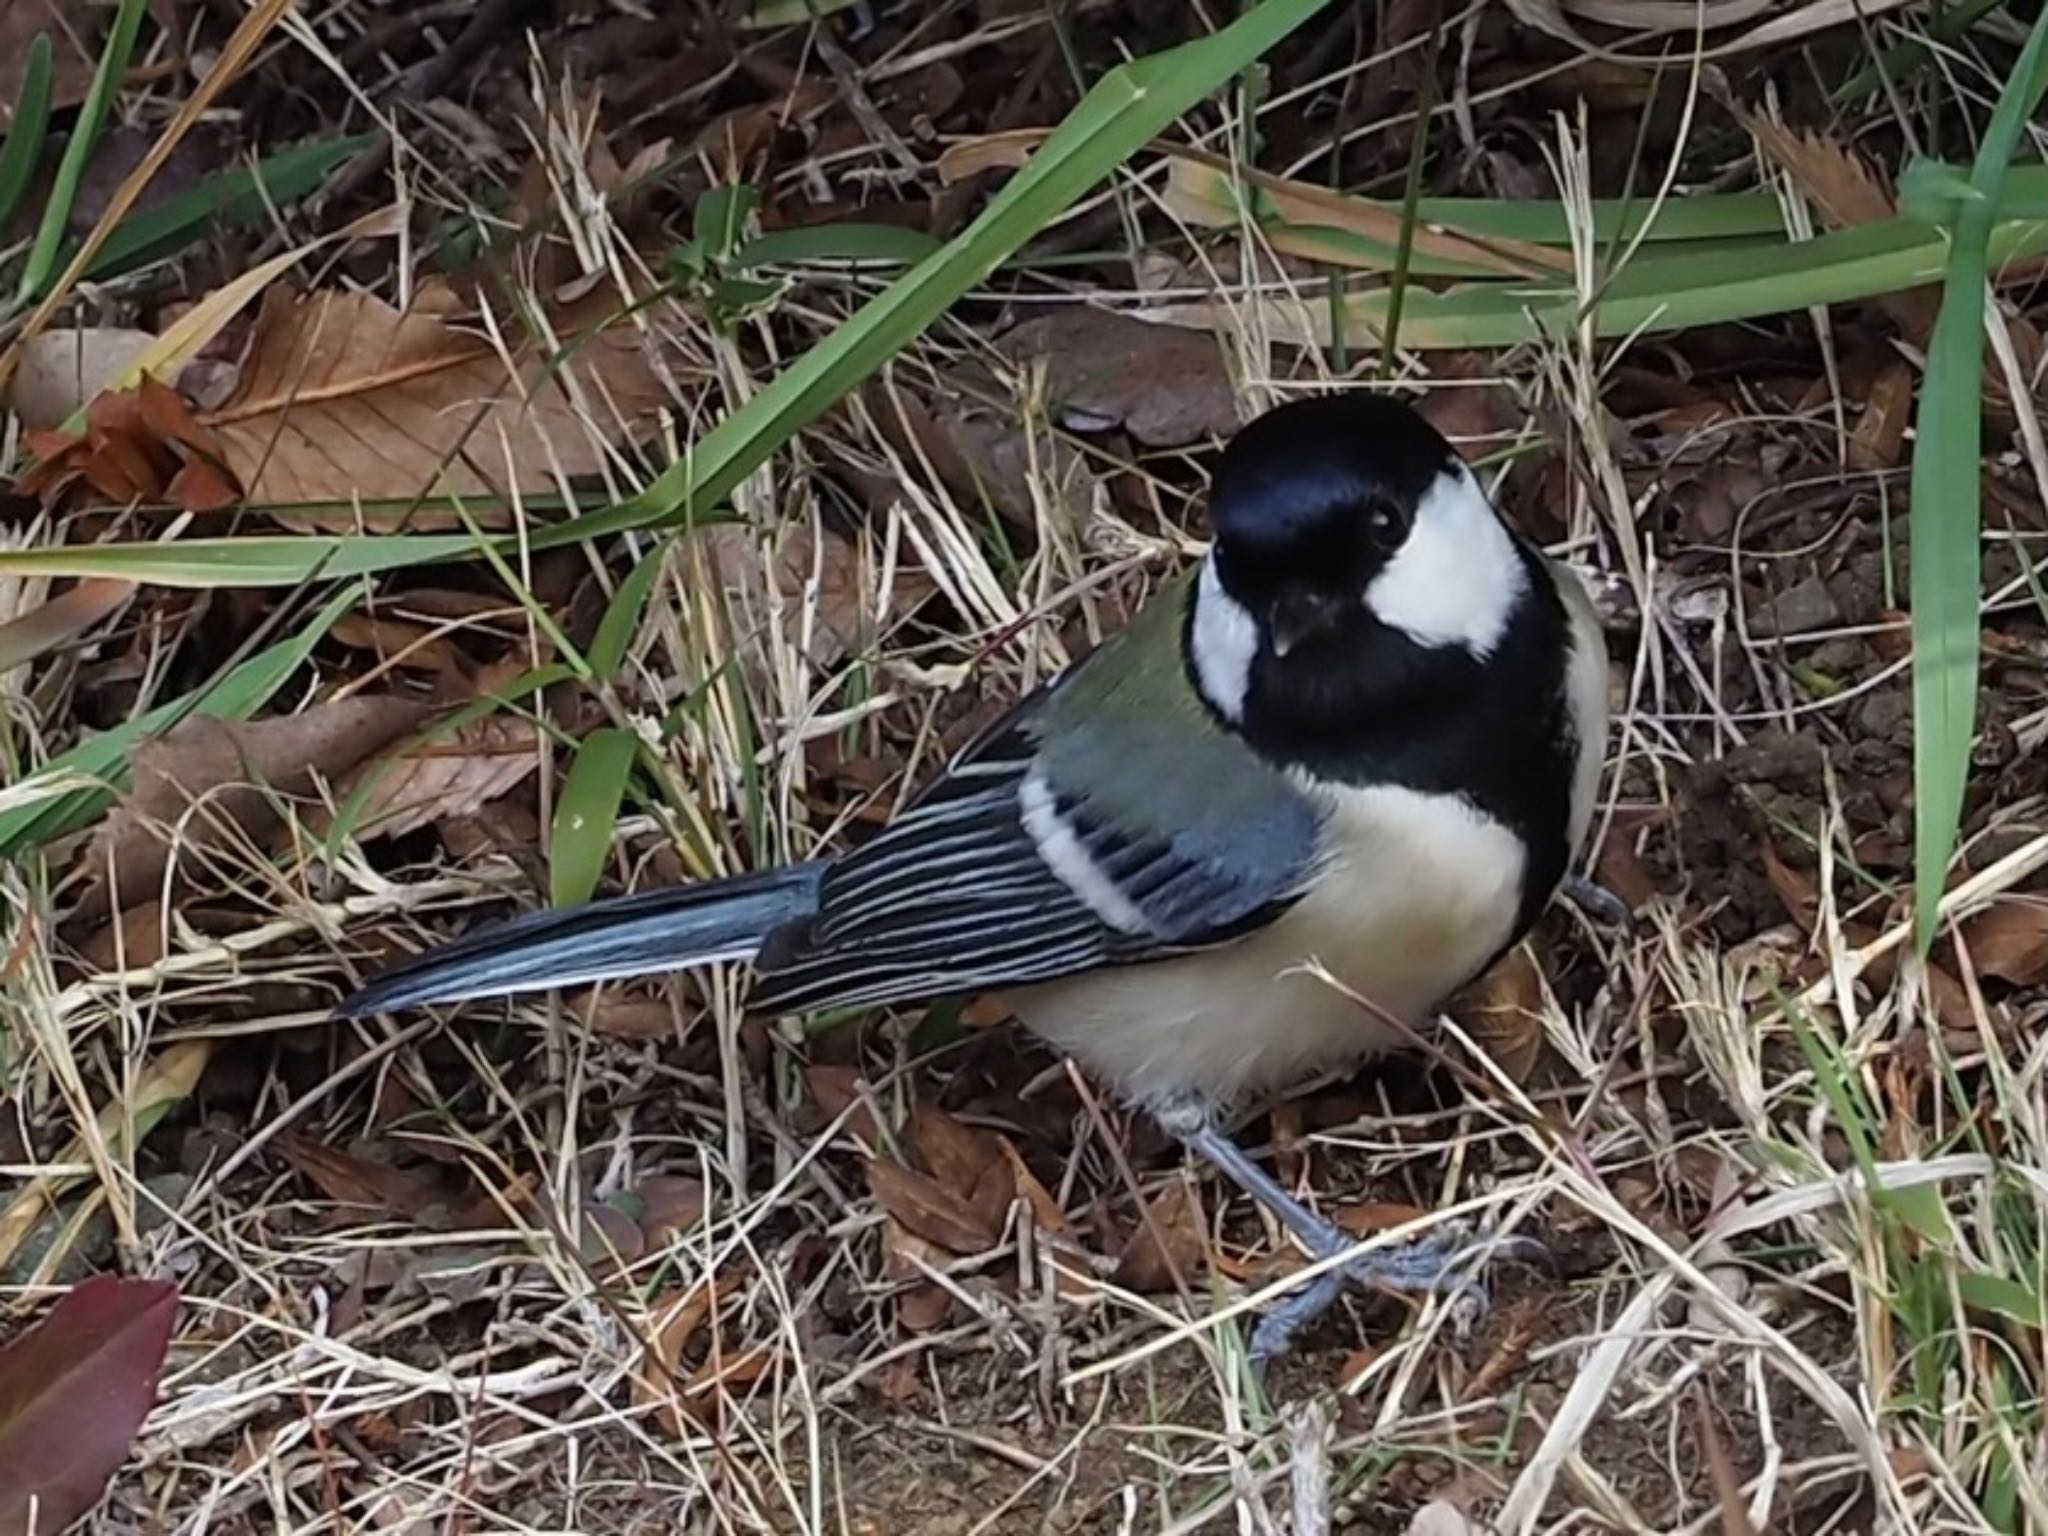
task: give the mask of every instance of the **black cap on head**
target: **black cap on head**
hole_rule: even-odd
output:
[[[1228,444],[1211,481],[1210,518],[1219,540],[1249,546],[1289,544],[1312,534],[1332,514],[1379,499],[1412,509],[1456,455],[1447,440],[1410,406],[1388,396],[1354,391],[1285,403],[1251,421]]]

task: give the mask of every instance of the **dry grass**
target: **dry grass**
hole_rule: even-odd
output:
[[[1268,1402],[1243,1361],[1251,1309],[1287,1287],[1273,1234],[1201,1185],[1201,1263],[1177,1294],[1117,1284],[1115,1228],[1186,1172],[1057,1065],[975,1015],[804,1031],[743,1020],[734,976],[636,990],[633,1035],[593,1027],[576,999],[337,1026],[323,1007],[379,955],[445,936],[482,900],[535,900],[534,866],[503,847],[405,862],[323,843],[305,805],[291,858],[244,839],[193,867],[161,961],[82,974],[35,925],[0,928],[1,1063],[20,1191],[0,1234],[26,1233],[6,1280],[25,1299],[95,1261],[177,1279],[185,1301],[162,1401],[110,1503],[105,1529],[198,1532],[1397,1532],[1437,1497],[1512,1531],[2048,1530],[2048,1368],[2039,1309],[2048,1290],[2048,997],[1998,987],[1949,947],[1935,1000],[1888,882],[1862,874],[1847,807],[1881,772],[1853,757],[1870,697],[1900,687],[1894,618],[1765,634],[1745,603],[1840,532],[1744,535],[1764,501],[1875,495],[1898,481],[1833,463],[1834,403],[1792,413],[1730,386],[1706,444],[1779,443],[1797,472],[1750,495],[1716,572],[1691,548],[1677,576],[1639,514],[1698,473],[1699,444],[1667,443],[1669,476],[1646,473],[1607,415],[1623,350],[1584,335],[1546,354],[1496,357],[1478,377],[1409,372],[1445,404],[1502,383],[1549,433],[1554,475],[1502,481],[1517,512],[1549,495],[1559,552],[1584,565],[1615,615],[1618,729],[1597,868],[1651,870],[1658,893],[1626,940],[1553,915],[1543,930],[1542,1069],[1510,1073],[1454,1022],[1441,1043],[1462,1074],[1403,1059],[1308,1096],[1308,1117],[1273,1122],[1283,1164],[1339,1212],[1390,1202],[1552,1238],[1561,1274],[1504,1273],[1493,1312],[1468,1336],[1448,1306],[1362,1301],[1318,1334]],[[967,721],[1085,650],[1199,545],[1185,466],[1149,459],[1074,527],[1056,485],[1055,429],[1033,408],[1031,528],[1007,527],[875,419],[874,398],[809,434],[734,498],[762,532],[670,544],[603,711],[660,744],[663,800],[621,821],[611,875],[642,882],[808,855],[899,802]],[[1078,1236],[1067,1243],[1021,1198],[986,1254],[905,1246],[860,1174],[914,1103],[939,1101],[1007,1131]],[[676,362],[675,439],[759,387],[758,352],[669,301],[635,315]],[[1183,263],[1177,293],[1232,305],[1231,360],[1248,410],[1313,383],[1280,368],[1266,306],[1296,280],[1249,257],[1239,272]],[[555,209],[588,270],[621,279],[650,262],[585,194],[590,124],[567,97],[539,152]],[[1958,924],[2048,868],[2048,803],[2036,784],[2003,794],[1945,908]],[[1810,921],[1756,911],[1760,878],[1725,860],[1758,832],[1732,810],[1731,773],[1812,856]],[[434,1200],[345,1199],[310,1170],[321,1147],[438,1179]],[[557,648],[530,569],[506,568],[491,631],[534,660]],[[875,282],[853,277],[797,290],[776,310],[776,345],[832,327]],[[945,325],[895,365],[904,390],[993,352],[969,326]],[[2048,548],[2018,531],[1988,611],[2037,615]],[[653,1177],[701,1184],[702,1217],[652,1237],[631,1216]],[[0,904],[47,916],[68,849],[0,871]],[[827,463],[890,488],[842,546]],[[1588,195],[1586,129],[1562,120],[1547,150],[1567,191]],[[2048,485],[2030,382],[2008,344],[2028,476]],[[858,1067],[866,1096],[822,1117],[809,1064]],[[1849,644],[1868,660],[1850,685],[1816,697],[1810,657]],[[2005,722],[2020,757],[2041,761],[2048,709],[2019,697]],[[61,683],[33,696],[34,726],[61,746],[71,731]],[[537,733],[540,826],[557,783],[558,745]],[[1832,742],[1834,756],[1773,769],[1783,739]],[[1031,275],[1024,303],[1076,297],[1051,266]],[[1126,180],[1101,205],[1144,210],[1148,187]],[[913,583],[937,590],[943,626],[906,602]],[[61,1219],[30,1220],[42,1188],[62,1192]],[[240,922],[186,927],[181,912],[224,908]],[[894,157],[871,148],[863,171],[888,184]],[[935,1286],[951,1306],[907,1320]],[[1335,93],[1366,59],[1314,83]]]

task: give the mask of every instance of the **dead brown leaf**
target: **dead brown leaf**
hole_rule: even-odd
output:
[[[996,1234],[963,1198],[926,1176],[884,1157],[867,1161],[867,1181],[871,1191],[889,1215],[911,1233],[958,1256],[982,1254],[995,1244]]]
[[[611,1205],[590,1201],[583,1206],[580,1253],[587,1262],[608,1267],[630,1265],[644,1255],[647,1247],[647,1238],[640,1225],[631,1215]]]
[[[15,374],[6,387],[6,403],[29,429],[55,429],[125,372],[158,338],[148,331],[116,327],[61,327],[48,330],[23,341]]]
[[[924,1171],[949,1189],[965,1192],[972,1189],[988,1168],[1002,1161],[1001,1147],[993,1133],[968,1126],[957,1117],[935,1105],[921,1101],[913,1107],[903,1130]]]
[[[364,841],[401,836],[444,820],[467,816],[515,789],[539,769],[539,728],[523,717],[494,714],[464,724],[446,738],[420,742],[393,757],[364,760],[336,789],[335,804],[346,805],[359,790],[368,789],[352,824],[353,834]]]
[[[1758,840],[1761,860],[1766,878],[1787,914],[1804,932],[1811,933],[1817,923],[1821,904],[1821,894],[1813,878],[1785,863],[1768,836],[1760,836]]]
[[[801,648],[813,665],[827,666],[864,648],[870,608],[867,577],[859,551],[850,540],[828,527],[790,521],[766,533],[730,522],[701,528],[690,541],[690,551],[704,561],[708,577],[719,584],[732,608],[748,625],[778,622],[788,645]],[[899,567],[890,606],[898,614],[915,607],[936,588],[932,579],[920,569]]]
[[[1333,1208],[1330,1213],[1331,1220],[1344,1231],[1355,1236],[1369,1236],[1420,1220],[1428,1214],[1421,1208],[1407,1203],[1365,1201],[1352,1203]]]
[[[806,1078],[813,1097],[828,1121],[838,1121],[845,1115],[845,1131],[870,1149],[884,1145],[880,1127],[873,1112],[871,1096],[866,1092],[863,1074],[855,1067],[815,1062],[806,1068]]]
[[[1545,1042],[1543,977],[1530,946],[1522,942],[1464,990],[1449,1011],[1515,1083],[1528,1083],[1542,1057]]]
[[[510,490],[540,491],[601,469],[608,450],[632,442],[647,430],[666,395],[632,327],[611,326],[569,344],[566,367],[552,370],[538,348],[522,347],[508,363],[481,334],[459,329],[423,304],[404,314],[368,292],[332,292],[298,296],[280,288],[266,295],[240,381],[230,399],[203,419],[223,444],[227,462],[252,502],[393,500],[444,493],[479,498],[469,511],[486,522],[510,513],[491,504]],[[284,519],[294,526],[356,528],[355,514],[306,512]],[[453,511],[418,509],[408,518],[409,529],[462,526]],[[587,411],[562,381],[574,378]]]
[[[1896,212],[1892,195],[1866,160],[1834,135],[1815,131],[1799,131],[1768,115],[1738,110],[1738,116],[1769,157],[1790,176],[1801,192],[1820,210],[1828,226],[1839,229],[1889,220]]]
[[[134,582],[106,578],[84,579],[57,597],[16,618],[0,624],[0,674],[73,641],[125,606],[137,588]]]
[[[1115,1275],[1116,1284],[1144,1294],[1183,1288],[1201,1273],[1207,1247],[1202,1209],[1188,1181],[1176,1179],[1148,1202],[1142,1217],[1120,1255]]]
[[[1207,333],[1150,324],[1120,313],[1077,305],[1062,307],[1016,326],[997,342],[997,350],[1019,368],[1042,370],[1046,402],[1068,429],[1087,432],[1119,427],[1144,446],[1170,448],[1232,434],[1240,423],[1236,395],[1219,341]]]
[[[595,1034],[614,1039],[639,1040],[660,1040],[670,1038],[677,1029],[676,1012],[669,1002],[659,997],[640,997],[613,986],[593,990],[578,1000],[578,1011],[585,1027]]]
[[[657,1175],[640,1181],[634,1192],[642,1206],[639,1221],[650,1242],[658,1246],[678,1234],[687,1232],[697,1225],[706,1207],[707,1195],[702,1180],[685,1176]]]
[[[1005,1160],[1011,1169],[1014,1186],[1030,1208],[1033,1222],[1039,1231],[1071,1241],[1075,1235],[1071,1222],[1055,1198],[1031,1170],[1008,1137],[999,1137],[998,1142]]]
[[[1819,211],[1829,229],[1844,229],[1891,220],[1897,209],[1891,192],[1866,160],[1832,133],[1795,130],[1776,118],[1736,107],[1736,116],[1753,135],[1763,152],[1785,172],[1802,193]],[[1879,302],[1909,335],[1924,339],[1932,325],[1939,299],[1936,289],[1924,287],[1883,297]]]
[[[1970,959],[1978,973],[2021,986],[2030,986],[2048,979],[2048,897],[2007,896],[1966,922],[1963,932]]]
[[[1001,1231],[1017,1192],[1017,1181],[994,1133],[969,1126],[941,1108],[921,1101],[913,1109],[905,1127],[905,1137],[922,1166],[942,1187],[965,1194],[967,1207],[982,1226],[993,1233]]]
[[[709,1284],[701,1283],[682,1293],[671,1292],[653,1304],[649,1315],[657,1320],[643,1356],[644,1368],[634,1379],[632,1396],[636,1408],[659,1407],[661,1421],[678,1437],[694,1432],[695,1427],[679,1399],[686,1389],[683,1365],[686,1353],[706,1324],[715,1321],[720,1303],[741,1288],[745,1277],[733,1272]]]
[[[79,104],[88,92],[96,69],[98,42],[107,14],[72,0],[9,0],[0,7],[0,130],[9,123],[31,44],[39,32],[49,33],[53,46],[51,107],[59,110]]]
[[[341,1205],[363,1207],[416,1221],[445,1202],[439,1179],[395,1167],[387,1161],[332,1147],[299,1132],[284,1132],[273,1143],[282,1158],[332,1200]]]
[[[927,403],[900,391],[890,399],[875,391],[871,406],[877,425],[912,463],[927,458],[934,473],[957,496],[975,504],[984,503],[1019,526],[1035,528],[1041,504],[1066,529],[1087,527],[1107,490],[1088,459],[1075,445],[1055,433],[1031,430],[1013,408],[999,408],[976,396],[994,390],[992,380],[977,391],[949,389]]]
[[[1847,454],[1851,466],[1868,472],[1894,468],[1901,460],[1906,428],[1910,420],[1914,394],[1914,372],[1904,360],[1895,360],[1879,372],[1868,388],[1862,413],[1850,435]]]
[[[114,921],[102,924],[78,944],[79,957],[96,971],[111,972],[120,969],[140,969],[155,965],[167,952],[167,928],[163,903],[153,900],[129,907]]]
[[[79,437],[53,430],[32,430],[25,435],[32,462],[18,489],[52,507],[81,483],[114,504],[169,503],[190,511],[217,511],[239,499],[239,488],[222,464],[222,446],[195,418],[181,396],[148,374],[134,390],[101,392],[86,407],[85,430]]]
[[[78,861],[87,883],[74,911],[74,921],[93,922],[108,915],[115,891],[123,903],[157,899],[175,845],[181,856],[228,846],[238,838],[260,841],[278,824],[277,797],[304,797],[318,781],[334,781],[424,719],[425,707],[398,697],[374,695],[320,703],[295,714],[239,723],[195,715],[135,749],[133,785]]]

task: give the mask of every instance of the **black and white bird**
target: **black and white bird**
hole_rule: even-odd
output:
[[[1404,404],[1355,391],[1285,404],[1248,424],[1224,449],[1209,492],[1213,545],[1198,567],[1158,592],[1126,629],[1019,703],[958,756],[887,829],[849,855],[533,915],[479,931],[382,974],[341,1006],[347,1016],[737,961],[752,962],[751,1008],[779,1015],[987,992],[1002,993],[1024,1025],[1154,1115],[1267,1207],[1319,1258],[1355,1245],[1279,1187],[1222,1129],[1231,1108],[1394,1045],[1435,1007],[1519,940],[1563,884],[1593,815],[1607,729],[1607,661],[1600,624],[1578,580],[1512,531],[1448,441]],[[1262,1320],[1252,1350],[1270,1359],[1351,1280],[1414,1290],[1462,1282],[1464,1254],[1452,1239],[1363,1253]]]

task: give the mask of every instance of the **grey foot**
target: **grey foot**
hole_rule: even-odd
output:
[[[1491,1299],[1476,1273],[1491,1259],[1506,1258],[1546,1262],[1552,1257],[1546,1245],[1529,1238],[1498,1239],[1485,1234],[1473,1236],[1457,1229],[1442,1229],[1404,1247],[1375,1250],[1321,1275],[1305,1289],[1264,1315],[1253,1334],[1249,1351],[1254,1369],[1263,1379],[1273,1362],[1290,1352],[1301,1333],[1331,1309],[1349,1285],[1419,1295],[1454,1296],[1453,1327],[1463,1336],[1485,1316]],[[1330,1245],[1318,1257],[1350,1248],[1353,1244],[1342,1232],[1330,1227]]]
[[[1562,891],[1573,903],[1594,920],[1627,936],[1633,932],[1635,924],[1633,911],[1618,895],[1596,882],[1583,876],[1569,875],[1562,883]]]
[[[1415,1294],[1447,1294],[1457,1297],[1460,1330],[1469,1329],[1486,1310],[1487,1294],[1476,1278],[1476,1270],[1491,1258],[1512,1257],[1549,1260],[1549,1249],[1528,1238],[1498,1239],[1487,1233],[1475,1235],[1446,1228],[1405,1246],[1376,1249],[1318,1277],[1310,1286],[1266,1315],[1255,1330],[1251,1348],[1254,1367],[1262,1375],[1271,1361],[1288,1352],[1299,1333],[1329,1310],[1349,1284]],[[1347,1234],[1300,1203],[1215,1125],[1205,1105],[1189,1102],[1160,1107],[1157,1115],[1163,1127],[1208,1160],[1281,1222],[1318,1260],[1347,1252],[1356,1245]]]

